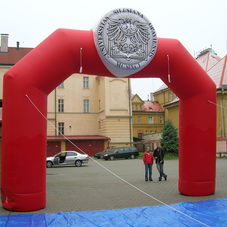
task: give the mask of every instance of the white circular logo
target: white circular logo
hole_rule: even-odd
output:
[[[120,77],[123,77],[134,74],[142,69],[150,63],[156,52],[157,46],[157,38],[156,33],[152,25],[145,16],[136,10],[123,8],[124,9],[116,9],[112,11],[105,15],[98,25],[94,33],[95,45],[100,57],[105,65],[113,75]]]

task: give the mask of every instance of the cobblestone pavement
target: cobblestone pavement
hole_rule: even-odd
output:
[[[47,203],[46,208],[38,211],[28,213],[44,213],[63,212],[108,209],[126,208],[144,206],[163,205],[158,200],[166,204],[177,203],[183,201],[194,201],[207,200],[219,198],[227,198],[227,159],[217,159],[216,184],[216,191],[214,195],[199,197],[184,196],[178,193],[178,160],[169,160],[165,161],[164,169],[168,177],[167,181],[158,182],[158,173],[155,164],[153,166],[153,182],[144,182],[144,166],[141,160],[115,160],[111,161],[97,160],[97,162],[103,165],[128,182],[157,199],[157,200],[151,198],[114,176],[109,172],[101,167],[95,162],[90,160],[87,166],[79,167],[57,167],[47,169]],[[13,212],[0,208],[0,214],[17,214],[20,212]]]

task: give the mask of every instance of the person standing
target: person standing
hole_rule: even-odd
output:
[[[147,146],[146,150],[143,155],[143,160],[145,167],[145,181],[148,181],[149,178],[149,181],[152,181],[152,171],[153,159],[153,155],[149,146],[148,148]]]
[[[159,144],[158,144],[156,149],[154,150],[154,154],[153,154],[156,164],[158,171],[160,175],[159,177],[159,181],[163,180],[162,179],[162,177],[166,180],[167,180],[167,176],[164,172],[163,170],[164,164],[164,152],[162,148],[161,148]]]

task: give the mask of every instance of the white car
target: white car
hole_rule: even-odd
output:
[[[46,167],[49,168],[53,166],[66,166],[73,165],[77,167],[79,167],[83,165],[81,164],[88,163],[89,157],[87,154],[82,154],[78,152],[74,151],[63,151],[51,157],[47,157],[46,160]]]

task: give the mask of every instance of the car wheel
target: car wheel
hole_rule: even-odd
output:
[[[131,154],[131,159],[134,159],[135,157],[135,155],[133,154]]]
[[[53,164],[52,163],[51,161],[47,161],[46,163],[46,167],[49,168],[51,168]]]
[[[82,161],[81,160],[77,160],[76,162],[75,160],[75,166],[77,167],[81,167],[82,165]]]
[[[114,156],[112,156],[111,155],[110,160],[114,160]]]

